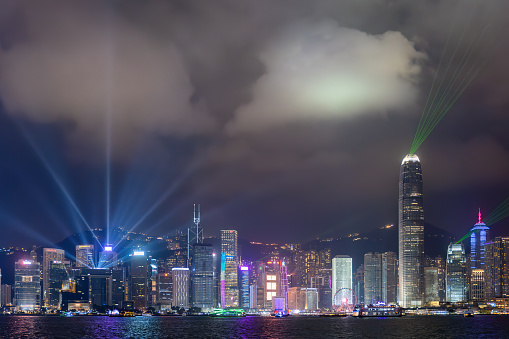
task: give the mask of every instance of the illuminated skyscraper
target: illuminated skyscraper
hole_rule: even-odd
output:
[[[386,252],[382,254],[382,299],[385,303],[392,304],[397,304],[397,295],[398,273],[398,262],[397,258],[396,253],[392,252]]]
[[[335,304],[333,299],[336,294],[336,292],[342,288],[352,289],[352,257],[345,255],[336,255],[332,260],[332,293],[332,305],[342,302],[337,300]],[[354,299],[351,293],[347,293],[346,297],[350,300]]]
[[[247,309],[248,309],[250,304],[249,277],[249,267],[247,266],[241,266],[240,269],[240,280],[239,278],[240,286],[240,307]]]
[[[467,289],[466,280],[466,260],[465,251],[462,243],[456,244],[451,243],[448,248],[447,254],[446,277],[446,302],[465,302]]]
[[[16,310],[19,311],[31,312],[39,309],[41,305],[40,263],[29,260],[19,259],[15,264],[15,290]]]
[[[77,245],[76,248],[76,265],[77,267],[81,267],[94,268],[94,245]]]
[[[190,274],[188,268],[172,268],[173,288],[173,297],[174,305],[181,308],[188,309],[189,307],[189,301],[190,279]]]
[[[131,282],[130,287],[131,300],[133,300],[135,309],[141,310],[147,308],[147,300],[148,290],[147,292],[148,284],[148,271],[147,258],[143,251],[134,251],[133,255],[131,258],[131,275],[130,280]]]
[[[42,291],[44,304],[48,307],[48,302],[49,298],[48,294],[49,282],[49,275],[50,265],[53,261],[57,261],[61,263],[65,260],[65,251],[60,249],[50,248],[43,248],[43,260],[42,264],[43,272],[43,287]]]
[[[45,301],[47,306],[54,309],[60,309],[60,292],[63,288],[64,281],[69,281],[67,271],[65,265],[63,261],[51,261],[47,274],[47,279],[46,301]]]
[[[486,297],[504,297],[509,296],[509,237],[496,237],[495,239],[485,244],[486,253],[486,274],[485,293]]]
[[[103,251],[99,252],[99,259],[98,268],[109,268],[109,267],[118,265],[118,257],[117,253],[113,251],[113,246],[111,245],[105,245]]]
[[[365,304],[374,304],[382,300],[382,255],[378,253],[366,253],[364,256],[364,300]]]
[[[418,157],[414,154],[409,154],[403,159],[400,171],[399,186],[399,205],[398,207],[399,217],[399,304],[403,307],[417,307],[422,305],[424,289],[423,288],[424,248],[424,222],[423,199],[423,185],[421,165]]]
[[[484,269],[485,261],[485,245],[489,237],[489,228],[486,224],[481,221],[481,212],[479,208],[478,221],[470,231],[470,270],[479,269]]]
[[[192,246],[193,252],[191,274],[191,289],[192,303],[193,307],[206,308],[213,308],[213,249],[212,245],[204,244],[195,244]]]
[[[237,230],[221,230],[221,276],[220,281],[221,301],[221,307],[239,307],[238,283],[237,278],[238,263],[237,240]]]

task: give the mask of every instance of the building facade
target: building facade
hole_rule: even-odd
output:
[[[76,266],[78,267],[82,267],[93,268],[94,266],[94,245],[90,245],[89,244],[85,245],[77,245],[76,248]]]
[[[400,170],[399,185],[398,221],[399,245],[399,304],[403,307],[418,307],[422,305],[424,294],[423,288],[424,250],[424,220],[423,197],[423,184],[421,164],[419,158],[414,154],[409,154],[403,159]]]
[[[181,308],[188,309],[190,306],[189,299],[190,293],[190,272],[188,268],[172,268],[173,292],[173,300],[174,306]]]
[[[213,246],[211,245],[199,243],[192,246],[193,250],[191,274],[191,282],[192,296],[191,298],[193,307],[205,308],[205,309],[213,307]]]
[[[462,243],[457,244],[450,244],[447,252],[446,275],[446,301],[454,303],[459,302],[465,302],[467,298],[467,286],[466,282],[467,272],[465,251]]]
[[[382,301],[382,255],[379,253],[366,253],[364,256],[364,300],[365,304],[375,304],[378,302]]]
[[[237,230],[221,230],[221,268],[220,283],[221,307],[239,307],[238,279],[238,262],[237,239]]]
[[[15,303],[17,311],[31,312],[39,310],[41,306],[41,287],[40,278],[41,272],[40,267],[40,263],[32,260],[19,259],[15,264]]]
[[[353,288],[352,279],[352,257],[345,255],[336,255],[332,260],[332,283],[331,281],[332,289],[331,293],[332,297],[332,306],[341,304],[341,300],[334,300],[335,297],[338,298],[339,294],[337,294],[340,289],[344,288],[351,289]],[[345,297],[354,303],[353,296],[351,292],[347,292]]]
[[[382,299],[385,303],[390,304],[397,304],[397,298],[398,276],[398,262],[396,253],[392,252],[386,252],[382,254]]]
[[[53,261],[63,262],[65,259],[65,251],[60,249],[52,248],[43,248],[43,260],[42,264],[43,276],[43,283],[42,294],[43,302],[45,306],[50,306],[48,302],[49,300],[48,290],[49,286],[49,274],[50,266]]]
[[[148,291],[148,267],[147,258],[144,252],[140,251],[135,251],[131,257],[130,268],[130,290],[129,290],[131,298],[130,298],[134,303],[134,308],[140,310],[146,309],[147,305]]]

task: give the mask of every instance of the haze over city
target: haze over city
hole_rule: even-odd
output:
[[[221,229],[237,229],[240,237],[252,241],[289,243],[376,229],[386,224],[397,224],[398,176],[402,159],[409,153],[433,82],[450,60],[451,69],[467,55],[477,74],[416,151],[423,169],[425,221],[461,238],[477,220],[478,207],[487,215],[509,196],[508,78],[506,16],[509,5],[503,1],[447,1],[433,2],[397,1],[254,1],[152,1],[148,2],[102,1],[71,2],[61,1],[27,2],[1,0],[0,5],[0,224],[4,230],[0,245],[55,244],[73,233],[92,228],[122,227],[154,235],[164,235],[192,225],[192,203],[201,203],[201,220],[206,236],[218,236]],[[505,235],[505,221],[492,225],[492,235]]]

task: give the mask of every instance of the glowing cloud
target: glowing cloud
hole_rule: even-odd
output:
[[[408,40],[399,32],[389,32],[379,35],[370,35],[357,30],[339,27],[333,20],[316,24],[309,24],[290,27],[269,45],[259,57],[266,68],[266,73],[257,81],[252,90],[252,101],[237,110],[235,119],[226,127],[232,133],[254,131],[290,122],[354,116],[359,114],[407,108],[414,103],[417,93],[416,82],[421,68],[419,63],[425,56],[414,48],[413,43]]]

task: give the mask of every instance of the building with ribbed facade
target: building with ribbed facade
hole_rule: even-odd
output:
[[[399,304],[403,307],[407,308],[412,307],[418,307],[423,304],[424,292],[423,286],[424,280],[423,274],[424,264],[424,220],[423,197],[423,184],[421,164],[419,158],[414,154],[409,154],[403,159],[400,170],[399,185],[398,219],[399,251]]]

